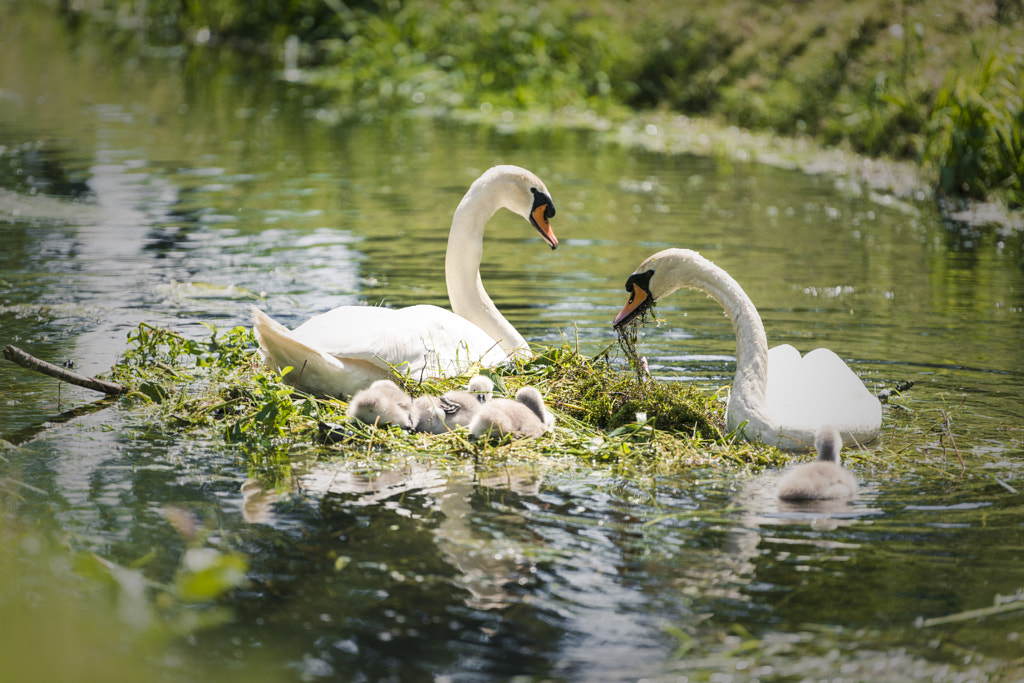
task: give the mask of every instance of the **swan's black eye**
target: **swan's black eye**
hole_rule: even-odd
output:
[[[530,189],[534,196],[534,200],[531,212],[532,213],[541,206],[546,205],[544,213],[544,217],[549,220],[555,216],[556,210],[550,197],[545,193],[535,188],[531,187]]]
[[[630,293],[630,302],[634,298],[638,289],[643,290],[650,298],[650,282],[654,272],[652,269],[641,273],[635,273],[628,278],[625,286],[625,290]]]
[[[615,328],[621,330],[623,326],[631,324],[638,319],[642,322],[654,303],[650,290],[650,281],[653,275],[653,270],[644,272],[632,274],[627,280],[626,289],[629,294],[629,298],[627,303],[616,317],[613,323]]]

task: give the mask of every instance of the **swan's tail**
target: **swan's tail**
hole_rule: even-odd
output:
[[[255,306],[251,306],[254,334],[260,346],[261,355],[268,366],[275,371],[279,371],[288,366],[296,367],[292,360],[302,356],[317,353],[313,349],[294,338],[289,330]]]
[[[260,347],[260,351],[267,366],[278,372],[289,366],[293,369],[283,379],[303,391],[320,396],[335,396],[353,393],[343,380],[346,374],[346,367],[343,362],[304,343],[295,337],[291,331],[254,306],[252,306],[253,330]]]

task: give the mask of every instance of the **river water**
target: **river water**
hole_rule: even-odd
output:
[[[126,334],[142,321],[204,336],[203,324],[246,325],[252,301],[289,326],[343,303],[444,304],[443,257],[451,213],[471,181],[491,164],[516,163],[540,174],[553,194],[560,248],[552,253],[521,220],[504,212],[488,225],[482,278],[497,304],[528,340],[598,352],[615,340],[609,323],[624,302],[624,279],[643,258],[670,245],[697,249],[730,272],[752,294],[773,343],[832,347],[876,390],[912,379],[902,408],[886,407],[880,443],[848,460],[863,485],[856,501],[831,509],[782,509],[771,494],[776,472],[699,471],[632,481],[583,464],[435,467],[412,456],[396,469],[367,475],[335,451],[294,463],[291,488],[243,497],[248,462],[223,443],[151,433],[131,411],[6,363],[0,364],[0,433],[11,443],[0,455],[9,512],[60,537],[63,544],[127,566],[146,556],[145,575],[166,582],[185,549],[163,510],[185,508],[249,559],[247,587],[225,599],[229,622],[162,647],[165,675],[280,680],[1019,680],[1024,674],[1024,609],[940,622],[926,621],[987,607],[1024,589],[1024,242],[1019,233],[943,221],[927,202],[912,204],[832,178],[689,156],[666,156],[606,143],[594,132],[497,130],[406,115],[340,119],[326,96],[249,69],[244,61],[210,49],[176,54],[118,44],[33,9],[4,7],[0,19],[0,341],[90,375],[107,371],[126,348]],[[658,305],[662,326],[645,328],[639,343],[660,381],[691,381],[711,390],[731,381],[734,342],[730,324],[711,300],[681,291]],[[879,454],[896,452],[901,466],[889,469]],[[120,679],[115,659],[105,680]]]

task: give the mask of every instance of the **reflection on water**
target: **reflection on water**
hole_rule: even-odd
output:
[[[299,484],[308,495],[334,494],[350,498],[353,505],[381,505],[401,514],[415,515],[401,507],[400,501],[404,494],[411,492],[428,495],[433,499],[432,511],[440,518],[433,530],[434,538],[442,554],[456,568],[455,585],[468,591],[467,606],[483,609],[505,608],[517,600],[507,587],[526,582],[531,570],[524,554],[526,549],[514,539],[495,537],[480,533],[480,520],[474,519],[473,498],[478,495],[489,497],[506,490],[519,496],[535,496],[541,488],[537,472],[505,470],[480,478],[470,478],[467,473],[448,474],[411,461],[405,469],[367,475],[350,472],[342,465],[336,465],[326,471],[314,471],[302,477]],[[521,526],[526,520],[511,511],[492,520],[504,528]]]
[[[917,382],[899,407],[887,406],[881,442],[899,452],[906,473],[894,477],[877,450],[843,453],[862,485],[856,499],[838,505],[790,506],[773,496],[777,473],[700,472],[633,482],[569,462],[497,469],[408,459],[393,469],[366,471],[335,450],[293,456],[292,480],[269,486],[245,456],[220,443],[155,433],[144,417],[1,363],[2,476],[24,482],[10,508],[81,547],[128,566],[144,557],[146,577],[168,582],[186,548],[165,510],[185,510],[208,536],[249,556],[250,584],[227,601],[236,620],[174,646],[181,659],[227,670],[293,679],[408,680],[693,678],[1020,679],[1020,612],[924,628],[914,621],[982,607],[1021,588],[1022,507],[1024,249],[1020,235],[943,224],[929,209],[860,195],[827,179],[693,158],[668,158],[595,144],[590,135],[547,131],[504,134],[417,119],[325,125],[317,113],[328,102],[296,84],[268,83],[208,51],[184,64],[142,61],[127,65],[98,40],[0,4],[0,87],[0,325],[3,341],[92,375],[110,367],[140,320],[205,337],[204,323],[247,324],[250,301],[289,324],[342,304],[445,303],[443,259],[450,216],[469,183],[490,164],[517,162],[543,177],[557,202],[560,249],[550,252],[512,215],[495,215],[485,237],[483,277],[498,306],[530,341],[578,343],[586,353],[608,347],[625,277],[652,252],[671,245],[698,249],[737,278],[759,306],[771,343],[833,347],[873,388],[910,378]],[[656,376],[715,388],[732,380],[734,338],[720,309],[702,296],[677,294],[656,309],[666,324],[645,329],[639,342]]]

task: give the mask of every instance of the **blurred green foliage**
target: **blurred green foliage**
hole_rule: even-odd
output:
[[[117,0],[118,15],[123,18],[141,13],[148,40],[170,45],[183,43],[196,36],[201,29],[206,29],[213,40],[232,43],[257,49],[281,43],[291,34],[307,42],[328,39],[338,34],[340,22],[328,3],[318,0],[149,0],[141,4],[132,0]]]
[[[630,109],[657,108],[714,118],[725,124],[813,137],[869,155],[916,159],[926,162],[937,190],[947,195],[986,198],[995,194],[1013,205],[1021,204],[1021,37],[1024,33],[1023,0],[997,0],[987,3],[934,0],[927,3],[827,0],[811,3],[747,0],[707,3],[696,0],[589,1],[569,0],[487,2],[483,0],[147,0],[112,0],[121,16],[142,12],[150,41],[245,44],[280,58],[287,38],[294,35],[292,55],[306,79],[338,91],[343,113],[371,117],[400,108],[469,109],[588,110],[609,118],[628,116]]]
[[[927,160],[937,171],[939,190],[948,195],[963,195],[982,200],[995,188],[1002,191],[1015,206],[1024,206],[1024,44],[1011,49],[997,50],[978,60],[966,72],[953,75],[939,91],[929,125]]]
[[[620,52],[628,43],[607,33],[613,27],[573,3],[495,3],[482,0],[447,0],[439,2],[382,3],[373,10],[356,9],[346,13],[340,36],[321,45],[329,68],[320,72],[320,80],[356,97],[362,108],[392,107],[396,105],[429,104],[452,107],[488,102],[495,106],[555,108],[570,105],[596,106],[611,94],[612,68],[623,61]]]
[[[12,513],[16,482],[4,479],[0,489],[0,570],[5,578],[0,589],[0,654],[4,681],[47,681],[178,680],[196,680],[197,668],[167,656],[168,644],[233,619],[232,612],[219,601],[244,583],[248,570],[247,558],[234,550],[218,550],[199,537],[191,540],[169,584],[151,578],[146,566],[153,552],[127,567],[87,550],[73,550],[67,537],[58,541],[41,528],[31,527]]]

